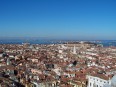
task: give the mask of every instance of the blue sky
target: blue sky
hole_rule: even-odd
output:
[[[86,39],[116,39],[116,0],[0,0],[0,37],[40,37],[59,38]]]

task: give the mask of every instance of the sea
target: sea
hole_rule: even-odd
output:
[[[65,40],[55,39],[0,39],[0,44],[20,44],[24,43],[37,44],[58,44],[70,42],[74,42],[77,41],[75,42],[83,41],[90,42],[98,44],[101,44],[105,47],[112,46],[116,46],[116,40],[67,40],[63,39]]]

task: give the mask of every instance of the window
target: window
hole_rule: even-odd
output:
[[[90,85],[91,87],[91,82]]]

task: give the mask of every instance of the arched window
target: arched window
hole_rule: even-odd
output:
[[[90,81],[90,85],[91,87],[91,83]]]

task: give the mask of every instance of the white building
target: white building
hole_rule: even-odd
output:
[[[105,85],[111,85],[111,80],[105,80],[98,77],[92,76],[87,75],[88,82],[88,86],[86,87],[105,87]]]

